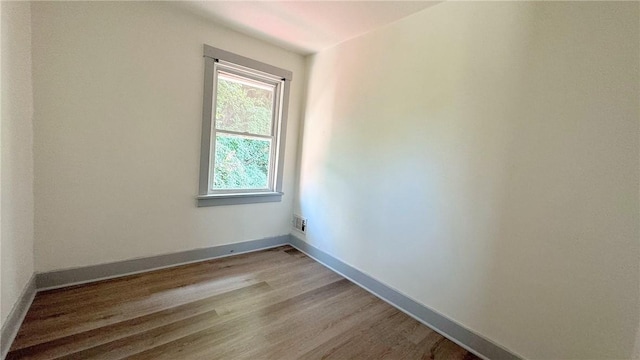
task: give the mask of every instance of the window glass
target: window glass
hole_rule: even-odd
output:
[[[270,163],[271,143],[271,139],[254,138],[217,133],[216,137],[214,171],[214,183],[213,185],[215,189],[267,189],[269,186],[269,175]]]
[[[275,86],[263,83],[231,74],[219,72],[216,91],[216,102],[215,119],[216,129],[269,136],[272,134],[273,108]]]

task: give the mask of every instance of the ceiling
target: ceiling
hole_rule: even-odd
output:
[[[215,21],[235,30],[264,40],[305,55],[317,52],[349,39],[363,34],[439,3],[439,1],[277,1],[239,1],[181,1],[176,5]]]

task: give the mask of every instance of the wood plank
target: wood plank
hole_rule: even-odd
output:
[[[82,285],[39,293],[31,307],[7,358],[12,359],[230,359],[330,359],[356,358],[379,359],[444,359],[477,360],[475,356],[401,312],[289,246],[277,248]]]
[[[353,289],[346,278],[338,281],[279,302],[263,308],[256,309],[238,316],[231,316],[210,329],[192,335],[136,355],[131,359],[174,359],[180,354],[189,353],[191,357],[202,358],[236,358],[232,354],[239,349],[243,351],[249,348],[249,344],[253,347],[263,347],[267,342],[260,332],[275,327],[285,325],[291,319],[332,298],[342,295],[348,296],[348,291]]]
[[[29,359],[48,359],[71,354],[102,344],[124,338],[197,315],[215,310],[215,307],[228,302],[233,302],[272,290],[265,281],[257,284],[222,294],[213,296],[200,300],[153,313],[84,332],[63,337],[47,342],[15,350],[8,355],[7,359],[20,358],[29,355]]]
[[[94,284],[72,288],[72,295],[56,291],[57,297],[43,312],[41,307],[35,306],[30,309],[11,349],[13,350],[62,337],[108,325],[191,301],[237,289],[262,282],[258,273],[268,264],[271,271],[291,269],[297,262],[287,255],[279,259],[273,257],[279,253],[267,252],[273,263],[262,263],[262,269],[254,264],[244,265],[240,274],[231,269],[233,265],[219,267],[221,273],[212,274],[199,263],[188,266],[198,269],[197,275],[185,273],[185,267],[173,268],[177,271],[170,274],[169,269],[159,270],[154,277],[137,275],[106,281],[103,287],[96,288]],[[92,296],[109,301],[92,302],[90,306],[84,304],[87,295],[81,291],[84,289]],[[187,286],[187,280],[175,280],[186,276],[195,277],[200,281]],[[155,292],[148,289],[159,285],[168,287],[162,292]],[[225,264],[229,263],[228,258],[223,258]],[[262,256],[259,262],[267,260]],[[36,300],[41,301],[38,293]],[[174,285],[169,287],[166,283]],[[33,317],[36,321],[30,321]]]

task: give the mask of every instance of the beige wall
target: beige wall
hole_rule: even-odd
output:
[[[33,216],[33,111],[31,53],[31,17],[30,4],[23,2],[3,2],[1,4],[1,100],[1,163],[0,198],[1,224],[0,228],[1,314],[0,319],[3,324],[34,271],[33,250],[34,225]]]
[[[33,40],[35,123],[36,269],[42,271],[88,265],[244,241],[290,233],[297,138],[305,60],[300,56],[213,24],[165,3],[151,2],[39,2],[33,4]],[[293,71],[287,139],[283,202],[276,203],[197,208],[195,198],[198,188],[204,62],[202,56],[204,43]]]
[[[640,242],[638,185],[639,181],[639,3],[576,2],[498,3],[446,2],[320,53],[309,60],[309,84],[302,146],[299,198],[295,208],[309,219],[307,241],[461,324],[524,357],[534,359],[630,358],[638,323]]]

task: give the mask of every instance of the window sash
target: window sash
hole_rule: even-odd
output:
[[[285,80],[231,63],[218,61],[214,64],[213,79],[213,88],[212,99],[209,168],[208,194],[254,193],[267,192],[272,192],[276,190],[278,162],[279,161],[280,141],[278,134],[280,133],[282,110],[284,94],[283,95],[284,87],[283,85]],[[271,136],[246,132],[237,132],[229,130],[217,129],[216,118],[218,87],[218,78],[221,73],[224,74],[230,74],[235,77],[249,79],[248,83],[254,87],[254,82],[258,83],[267,84],[273,87],[273,99],[271,119]],[[225,189],[215,188],[214,183],[215,160],[217,136],[218,133],[246,137],[246,138],[271,139],[271,145],[269,157],[268,180],[268,188],[247,188]]]
[[[275,175],[274,173],[276,168],[273,165],[273,157],[276,152],[275,149],[276,146],[275,141],[275,137],[271,136],[250,135],[245,133],[241,133],[217,130],[213,135],[212,141],[214,144],[214,151],[212,154],[212,160],[210,174],[210,193],[217,194],[247,192],[269,192],[273,191],[273,186],[275,179]],[[225,135],[227,134],[236,137],[260,140],[269,140],[270,144],[269,163],[267,178],[267,187],[263,188],[241,188],[223,189],[214,187],[215,177],[215,143],[217,143],[217,135]]]

